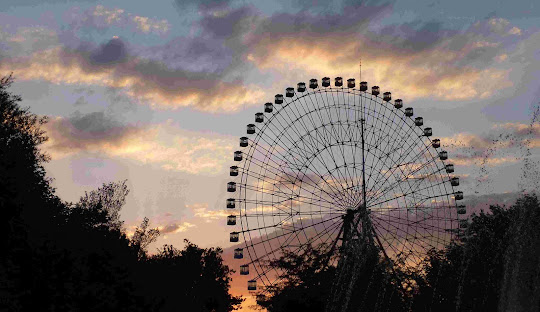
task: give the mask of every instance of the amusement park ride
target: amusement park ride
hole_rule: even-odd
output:
[[[454,188],[459,185],[459,178],[454,176],[454,165],[448,162],[448,153],[442,149],[440,139],[432,139],[432,127],[424,127],[423,117],[414,117],[413,107],[404,108],[402,99],[393,100],[390,91],[382,93],[377,85],[369,90],[367,82],[363,81],[357,87],[353,77],[344,82],[342,77],[331,78],[325,77],[320,80],[311,79],[308,84],[299,81],[296,88],[287,87],[284,94],[276,94],[273,103],[264,103],[264,112],[255,113],[254,123],[247,124],[247,135],[240,138],[239,145],[242,149],[234,152],[235,165],[230,167],[231,180],[226,187],[232,196],[226,200],[226,207],[231,211],[226,224],[240,228],[230,233],[230,242],[243,241],[244,247],[235,249],[234,258],[244,261],[239,274],[253,276],[248,282],[248,289],[264,296],[265,290],[281,282],[279,271],[264,264],[281,257],[285,251],[301,254],[310,245],[331,256],[337,255],[337,271],[326,311],[345,311],[357,276],[356,272],[361,269],[366,253],[375,252],[389,261],[400,261],[411,266],[418,265],[430,248],[442,248],[452,239],[460,236],[467,225],[465,206],[459,204],[464,194]]]

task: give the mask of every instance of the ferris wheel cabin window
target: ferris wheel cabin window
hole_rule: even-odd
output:
[[[362,81],[361,83],[360,81],[360,91],[367,91],[368,87],[368,83],[366,81]]]
[[[227,187],[227,191],[230,192],[235,192],[236,190],[236,183],[234,182],[228,182]]]
[[[249,280],[248,283],[248,290],[252,290],[253,291],[257,289],[257,284],[256,280]]]
[[[388,102],[389,101],[391,100],[391,92],[385,92],[383,95],[383,100]]]
[[[233,198],[228,198],[226,202],[226,206],[228,209],[232,209],[235,208],[235,199]]]
[[[286,89],[286,97],[293,97],[294,95],[294,88],[290,87],[289,87],[287,88]]]
[[[282,104],[283,102],[283,95],[281,94],[276,94],[275,97],[275,104]]]
[[[239,233],[237,232],[231,232],[230,235],[230,242],[238,242],[239,240]]]
[[[303,82],[299,82],[297,85],[297,91],[300,92],[305,92],[306,90],[306,84]]]
[[[447,173],[453,173],[454,171],[454,165],[452,164],[447,164],[445,167]]]
[[[236,225],[236,216],[234,215],[229,215],[227,218],[227,225]]]
[[[234,251],[234,258],[237,259],[243,259],[243,249],[241,248],[236,248]]]
[[[249,267],[246,263],[246,265],[241,265],[240,268],[240,274],[243,275],[248,275],[249,273]]]
[[[432,146],[435,148],[439,148],[440,146],[440,139],[433,139],[432,142]]]
[[[247,147],[248,145],[248,138],[246,137],[241,137],[240,140],[240,144],[239,142],[240,147]]]
[[[335,86],[338,87],[342,87],[343,85],[343,78],[341,77],[336,77],[335,80]]]
[[[230,176],[238,176],[239,170],[238,171],[238,166],[231,166],[230,169]]]
[[[255,114],[255,122],[260,123],[262,123],[264,120],[264,114],[261,112],[259,112]]]
[[[242,159],[242,152],[240,151],[235,151],[234,154],[234,160],[237,161],[241,161]]]
[[[411,107],[409,107],[405,109],[405,115],[409,117],[413,116],[413,108]]]
[[[448,155],[447,151],[443,151],[439,152],[439,158],[442,160],[446,160],[448,159]]]
[[[271,113],[273,111],[273,107],[272,103],[265,103],[264,108],[265,112],[267,113]]]
[[[354,88],[355,86],[355,79],[353,78],[351,78],[347,80],[347,87],[350,88]]]
[[[380,88],[377,86],[373,86],[372,89],[372,95],[375,95],[376,96],[380,94]]]
[[[396,99],[394,105],[395,108],[399,109],[403,107],[403,103],[402,99]]]
[[[432,128],[428,127],[427,126],[424,130],[424,136],[428,137],[432,135]]]
[[[423,124],[423,118],[421,117],[416,117],[415,120],[415,125],[418,126],[422,126]]]
[[[309,86],[311,89],[315,89],[318,88],[318,83],[317,79],[310,79]]]
[[[247,134],[254,134],[255,132],[255,125],[253,124],[248,124],[247,127]]]
[[[330,78],[328,77],[323,77],[322,80],[322,86],[325,87],[329,87],[330,85]]]

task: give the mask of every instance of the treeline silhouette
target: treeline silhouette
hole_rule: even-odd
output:
[[[524,194],[512,207],[490,206],[489,211],[473,214],[463,240],[451,242],[444,250],[431,250],[420,267],[413,269],[405,266],[403,262],[397,261],[392,263],[379,256],[369,255],[353,289],[348,311],[454,311],[540,311],[540,204],[536,195]],[[316,248],[308,247],[304,254],[286,253],[279,260],[268,263],[269,267],[281,269],[283,282],[279,285],[268,289],[266,294],[257,298],[257,304],[271,312],[296,311],[325,311],[336,267],[327,265],[326,255],[320,254]]]
[[[47,139],[41,126],[47,121],[18,106],[22,98],[7,91],[13,80],[11,76],[0,79],[0,307],[0,311],[231,311],[242,302],[242,298],[229,294],[231,270],[223,264],[221,248],[203,249],[188,241],[181,250],[166,244],[154,255],[149,255],[146,247],[159,236],[159,230],[149,228],[149,220],[145,219],[131,238],[127,237],[118,215],[128,193],[125,182],[109,183],[96,190],[86,194],[76,203],[67,203],[58,198],[47,177],[43,165],[49,159],[38,147]]]

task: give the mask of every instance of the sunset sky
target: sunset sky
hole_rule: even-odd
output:
[[[23,106],[28,106],[33,113],[50,116],[45,128],[50,139],[42,148],[53,158],[45,167],[60,198],[76,202],[81,195],[107,182],[126,180],[131,191],[121,215],[128,233],[146,216],[162,234],[153,248],[166,243],[181,247],[184,237],[203,247],[217,246],[228,247],[230,228],[225,225],[228,172],[239,137],[245,134],[245,127],[272,97],[300,81],[326,76],[358,79],[360,58],[362,62],[362,79],[400,98],[424,119],[449,152],[461,180],[465,196],[512,192],[538,186],[538,171],[533,170],[540,159],[540,124],[531,122],[540,97],[540,4],[535,0],[509,1],[443,1],[421,0],[397,1],[197,1],[185,0],[137,1],[1,0],[0,5],[0,75],[14,74],[16,81],[10,90],[23,96]]]

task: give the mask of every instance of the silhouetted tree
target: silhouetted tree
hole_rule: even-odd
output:
[[[535,194],[530,194],[518,199],[514,207],[516,213],[509,231],[509,245],[504,256],[504,270],[499,307],[499,311],[513,311],[517,312],[532,311],[540,311],[540,202]]]
[[[303,253],[286,252],[278,259],[269,263],[270,267],[280,270],[282,282],[274,287],[268,289],[268,296],[258,299],[258,304],[272,312],[299,311],[325,311],[336,270],[336,266],[328,266],[328,255],[320,252],[321,248],[315,248],[308,245]],[[392,269],[391,264],[383,259],[376,253],[366,255],[365,264],[358,273],[358,277],[352,292],[349,304],[349,311],[392,311],[402,310],[405,304],[401,281],[406,276],[403,272],[399,277]]]
[[[109,219],[103,224],[111,228],[120,229],[123,223],[120,219],[120,215],[119,213],[125,202],[125,199],[129,192],[125,181],[120,182],[112,182],[104,184],[96,190],[89,192],[85,192],[84,196],[80,198],[78,205],[80,209],[97,209],[102,211]]]
[[[525,196],[510,207],[490,206],[489,213],[481,212],[471,216],[465,242],[450,244],[446,249],[439,251],[431,251],[424,264],[422,277],[416,280],[418,287],[414,296],[413,311],[497,311],[503,301],[508,303],[508,299],[501,300],[501,294],[509,289],[511,283],[502,283],[505,278],[510,282],[515,277],[512,269],[520,267],[519,271],[530,277],[528,285],[538,285],[540,281],[538,277],[540,258],[539,244],[532,243],[540,241],[538,234],[538,214],[540,210],[536,197]],[[527,298],[539,304],[540,294],[535,296],[524,290],[517,293],[517,297],[528,294]],[[520,278],[518,283],[527,283],[527,278]],[[539,286],[529,286],[523,289],[532,289]]]
[[[159,311],[176,311],[180,310],[193,311],[233,311],[244,300],[239,297],[230,296],[229,291],[232,271],[223,262],[221,248],[214,248],[202,249],[185,239],[186,246],[183,250],[179,250],[170,245],[164,245],[157,254],[147,258],[145,275],[141,276],[146,292],[159,301]]]
[[[159,229],[155,228],[153,229],[149,229],[149,219],[145,217],[141,223],[136,229],[132,237],[130,242],[130,246],[136,250],[139,259],[144,259],[147,255],[147,248],[151,243],[156,241],[160,234]]]
[[[166,246],[156,257],[149,257],[145,248],[159,236],[157,229],[149,229],[149,221],[146,217],[132,239],[128,238],[123,230],[119,215],[128,191],[125,181],[109,183],[84,195],[79,202],[74,204],[63,202],[54,194],[42,164],[49,159],[38,147],[47,139],[40,127],[47,120],[19,107],[20,97],[11,94],[7,90],[13,80],[10,76],[0,79],[0,311],[169,311],[173,310],[208,311],[231,311],[241,300],[228,294],[231,271],[222,262],[220,249],[201,249],[189,243],[185,250],[177,251],[171,246]]]

